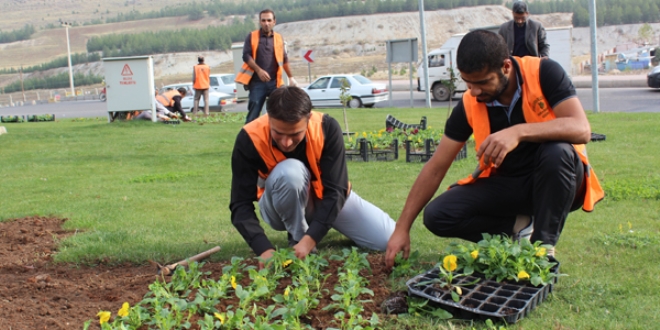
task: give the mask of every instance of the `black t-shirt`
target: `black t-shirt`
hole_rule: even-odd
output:
[[[257,191],[258,171],[267,172],[266,164],[260,156],[246,131],[242,128],[236,139],[232,156],[232,179],[230,208],[232,222],[239,232],[257,255],[273,247],[264,232],[255,213],[254,203],[257,199]],[[315,204],[315,209],[310,222],[310,226],[306,234],[313,238],[318,243],[325,236],[345,203],[348,189],[348,177],[342,131],[338,122],[333,118],[325,114],[322,120],[322,128],[325,139],[320,161],[321,178],[316,178],[310,169],[311,181],[321,180],[324,188],[323,199]],[[309,170],[310,168],[306,153],[306,140],[302,140],[293,152],[283,154],[288,158],[299,159]]]
[[[564,70],[556,61],[549,59],[541,60],[539,77],[542,91],[552,108],[570,97],[576,97],[576,91],[570,79]],[[497,170],[497,175],[510,176],[527,175],[532,169],[535,154],[539,144],[531,142],[521,142],[515,149],[508,153],[502,164]],[[473,129],[468,123],[463,104],[461,99],[453,110],[445,126],[445,135],[454,141],[466,142],[473,133]],[[511,113],[510,122],[507,116],[507,107],[488,107],[488,111],[491,133],[499,131],[517,124],[525,123],[522,107],[522,95],[516,103]],[[519,81],[523,84],[518,63],[512,59],[515,70]]]

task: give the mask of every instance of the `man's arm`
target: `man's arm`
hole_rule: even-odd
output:
[[[403,251],[403,257],[407,259],[410,251],[410,230],[415,220],[421,211],[437,191],[448,170],[456,156],[465,143],[455,141],[443,135],[439,145],[432,157],[424,166],[414,183],[407,197],[403,210],[398,220],[394,231],[388,242],[385,258],[386,267],[391,268],[394,264],[394,260],[399,251]]]
[[[546,39],[546,32],[544,28],[540,22],[536,22],[539,26],[537,33],[538,49],[539,57],[548,57],[549,55],[549,49],[550,47]]]
[[[245,131],[241,130],[237,136],[232,155],[232,174],[230,210],[232,223],[247,243],[259,257],[266,251],[275,249],[268,239],[259,221],[255,212],[254,202],[257,200],[257,192],[258,170],[263,163],[256,150],[251,140]]]
[[[256,64],[255,60],[252,55],[253,49],[252,51],[251,38],[251,32],[246,38],[243,49],[243,54],[242,59],[255,73],[259,77],[261,81],[265,82],[270,81],[271,77],[268,73]]]
[[[196,80],[196,76],[195,67],[193,67],[192,81],[193,87],[194,85]]]
[[[174,103],[172,107],[175,111],[175,112],[179,111],[177,112],[185,113],[182,108],[181,102],[182,98],[181,96],[177,95],[171,98],[173,99]]]

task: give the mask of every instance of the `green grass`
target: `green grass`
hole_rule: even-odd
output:
[[[218,245],[223,249],[211,260],[227,260],[233,255],[251,257],[252,253],[230,222],[229,202],[231,178],[230,159],[234,138],[242,125],[241,121],[206,125],[185,124],[174,126],[145,122],[109,123],[99,120],[4,124],[9,133],[0,137],[0,219],[5,220],[38,214],[68,218],[65,227],[78,232],[61,243],[56,261],[95,265],[98,261],[143,263],[151,259],[161,262],[174,261]],[[660,175],[656,165],[660,162],[657,143],[660,139],[659,114],[602,113],[589,115],[593,131],[607,135],[607,141],[588,144],[590,159],[609,196],[598,205],[593,213],[578,211],[570,215],[557,249],[562,272],[570,275],[560,279],[552,296],[523,320],[508,329],[649,329],[660,322],[660,316],[654,312],[660,304],[660,281],[658,259],[660,252]],[[409,190],[423,164],[405,163],[405,156],[394,162],[349,163],[349,174],[355,190],[364,198],[382,208],[397,219]],[[417,123],[424,114],[433,128],[443,128],[447,109],[369,109],[348,111],[350,130],[356,132],[377,130],[384,127],[386,114],[392,114],[403,122]],[[420,260],[436,263],[438,254],[451,241],[430,235],[419,219],[412,228],[413,250],[420,251]],[[420,318],[400,321],[410,328],[458,329],[487,328],[482,322],[439,321]],[[438,192],[470,172],[475,167],[474,150],[470,150],[468,159],[454,164]],[[319,247],[342,246],[349,244],[343,236],[332,230]],[[266,230],[276,245],[286,246],[286,234]],[[343,123],[342,110],[328,110],[330,114]]]

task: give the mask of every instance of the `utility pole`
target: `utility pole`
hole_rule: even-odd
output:
[[[424,12],[424,0],[419,0],[420,25],[420,31],[422,42],[422,52],[423,56],[422,60],[423,66],[423,73],[421,73],[426,87],[425,92],[425,102],[427,108],[431,108],[430,91],[428,69],[428,59],[426,37],[425,21]]]
[[[22,68],[22,64],[20,67],[20,73],[21,87],[23,99],[24,102],[26,102],[26,99],[24,89],[23,77]]]
[[[72,64],[71,59],[70,42],[68,29],[71,24],[67,22],[60,22],[62,26],[65,26],[66,33],[67,47],[68,56],[69,76],[70,86],[71,92],[73,97],[75,97],[74,83],[73,79]]]

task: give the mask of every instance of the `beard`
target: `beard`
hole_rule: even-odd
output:
[[[490,103],[496,100],[502,95],[509,85],[509,80],[507,76],[506,76],[500,71],[498,76],[499,80],[499,84],[493,93],[486,93],[482,92],[482,94],[477,97],[477,101],[481,103]]]

